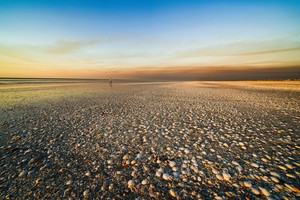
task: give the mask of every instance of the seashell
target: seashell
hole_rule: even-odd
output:
[[[216,174],[216,178],[221,181],[223,181],[223,176],[219,175],[221,174]]]
[[[250,163],[251,166],[255,168],[259,168],[259,165],[255,163]]]
[[[162,177],[163,179],[168,181],[172,180],[171,176],[169,174],[165,173],[164,173]]]
[[[189,154],[191,152],[187,149],[185,149],[184,152],[185,154]]]
[[[237,166],[239,166],[239,163],[235,161],[232,161],[232,165],[233,164]]]
[[[169,161],[169,164],[171,168],[175,166],[177,164],[173,161]]]
[[[24,170],[17,176],[21,177],[26,176],[28,174],[28,170]]]
[[[251,190],[252,193],[256,195],[259,195],[260,193],[261,192],[257,189],[252,187]]]
[[[89,190],[88,189],[83,192],[83,196],[88,196],[89,194]]]
[[[169,193],[172,197],[177,198],[177,195],[173,189],[171,189],[170,188]]]
[[[273,177],[281,178],[281,177],[278,173],[274,172],[270,172],[270,175],[275,176]]]
[[[270,194],[265,188],[259,187],[260,190],[263,195],[269,197],[270,195]]]
[[[223,173],[222,175],[225,181],[229,181],[231,177],[228,173]]]
[[[250,182],[246,181],[243,182],[243,183],[245,187],[250,188],[252,187],[252,184]]]
[[[148,184],[148,180],[146,179],[145,179],[141,182],[142,184],[143,185],[144,185]]]
[[[273,182],[278,183],[279,183],[279,180],[276,178],[272,176],[270,178]]]

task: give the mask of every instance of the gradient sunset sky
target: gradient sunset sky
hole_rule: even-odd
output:
[[[212,78],[225,76],[231,73],[231,77],[256,72],[268,75],[276,74],[283,75],[300,73],[300,1],[294,0],[177,0],[101,0],[97,1],[69,0],[1,0],[0,5],[0,77],[44,77],[87,78],[106,78],[110,76],[117,78],[141,78],[170,77],[187,80],[192,76],[192,80],[202,79],[197,74],[205,74]]]

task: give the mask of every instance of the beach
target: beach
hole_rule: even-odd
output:
[[[0,199],[19,199],[186,199],[300,199],[300,81],[206,81],[178,82],[144,82],[114,81],[111,88],[107,80],[29,79],[0,80]]]

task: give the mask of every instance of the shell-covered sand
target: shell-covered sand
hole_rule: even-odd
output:
[[[300,199],[300,81],[273,81],[194,82],[144,83],[113,83],[112,89],[108,83],[92,81],[62,83],[54,82],[39,83],[5,84],[0,85],[0,199],[19,199],[200,199]]]

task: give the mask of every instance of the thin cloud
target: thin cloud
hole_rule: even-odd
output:
[[[46,48],[46,52],[52,54],[66,54],[83,48],[89,46],[93,45],[98,43],[99,42],[95,40],[85,41],[70,41],[60,40]]]
[[[273,39],[262,41],[245,41],[233,43],[215,45],[197,48],[174,52],[173,55],[175,57],[203,57],[207,56],[209,57],[234,56],[253,55],[268,54],[286,52],[292,51],[296,51],[300,50],[300,41],[292,39],[296,37],[294,35],[287,37]]]
[[[299,51],[300,49],[300,47],[297,47],[293,48],[287,48],[279,49],[267,50],[263,51],[249,52],[238,54],[236,55],[257,55],[264,54],[277,53],[284,52],[295,51]]]

